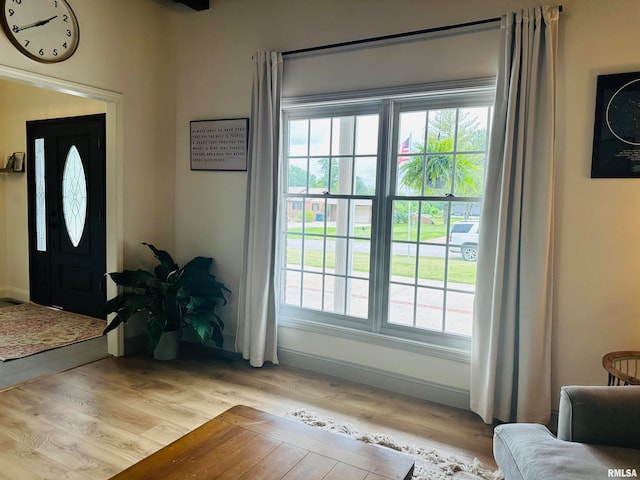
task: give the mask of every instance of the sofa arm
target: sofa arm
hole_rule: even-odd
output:
[[[640,391],[640,386],[601,387],[597,386],[566,386],[561,388],[558,424],[558,438],[566,441],[632,448],[640,448]]]

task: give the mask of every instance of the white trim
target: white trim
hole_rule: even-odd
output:
[[[122,139],[124,138],[124,98],[122,94],[65,80],[54,78],[0,64],[0,79],[12,81],[67,94],[106,102],[106,187],[107,197],[106,228],[107,233],[106,246],[106,271],[121,271],[123,264],[123,169],[124,147]],[[115,356],[124,356],[124,333],[122,327],[108,334],[108,353]],[[112,282],[108,282],[107,291],[108,298],[117,294],[117,288]]]
[[[390,99],[395,101],[429,97],[438,97],[469,94],[471,95],[486,94],[492,99],[495,95],[496,77],[484,77],[480,78],[438,82],[392,87],[322,94],[294,97],[282,97],[281,110],[290,110],[296,108],[314,107],[337,104],[341,105],[368,102],[372,102]]]
[[[470,399],[468,390],[439,384],[432,382],[357,364],[309,354],[285,348],[278,348],[278,356],[281,364],[288,365],[344,379],[433,402],[466,410],[470,410]]]
[[[446,346],[403,338],[351,328],[328,324],[285,317],[281,315],[278,320],[279,326],[325,335],[342,338],[419,354],[453,361],[469,365],[471,356],[470,351],[448,347]]]

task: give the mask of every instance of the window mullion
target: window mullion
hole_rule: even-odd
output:
[[[445,257],[443,279],[443,307],[441,318],[441,328],[444,333],[446,328],[448,297],[449,285],[448,287],[449,279],[449,269],[450,249],[446,248],[445,253]],[[453,203],[450,197],[444,200],[449,204],[447,210],[450,214],[446,220],[446,231],[450,233],[451,227],[451,212],[453,207]],[[449,242],[447,234],[447,247]],[[454,167],[455,169],[455,162]]]
[[[388,312],[390,269],[391,237],[392,205],[389,199],[392,186],[393,170],[391,166],[395,158],[393,150],[395,131],[398,129],[392,128],[396,114],[391,99],[380,103],[380,124],[378,150],[378,175],[377,190],[378,194],[375,201],[376,227],[375,242],[372,237],[372,264],[370,278],[372,322],[373,332],[380,332],[386,324]]]

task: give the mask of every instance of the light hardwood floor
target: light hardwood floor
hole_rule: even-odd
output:
[[[258,370],[237,359],[206,357],[199,353],[184,354],[177,361],[157,362],[143,356],[111,357],[60,373],[49,374],[0,393],[0,478],[13,480],[48,479],[107,479],[234,405],[244,404],[281,416],[294,409],[305,408],[338,423],[350,423],[359,430],[390,433],[400,441],[416,445],[433,446],[468,459],[476,457],[490,468],[495,468],[491,451],[492,429],[471,413],[318,374],[284,366],[267,366]]]

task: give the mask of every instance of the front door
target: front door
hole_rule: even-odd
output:
[[[27,122],[27,160],[29,209],[30,298],[34,302],[104,319],[103,307],[105,300],[106,241],[105,214],[106,209],[105,114],[88,116]]]

